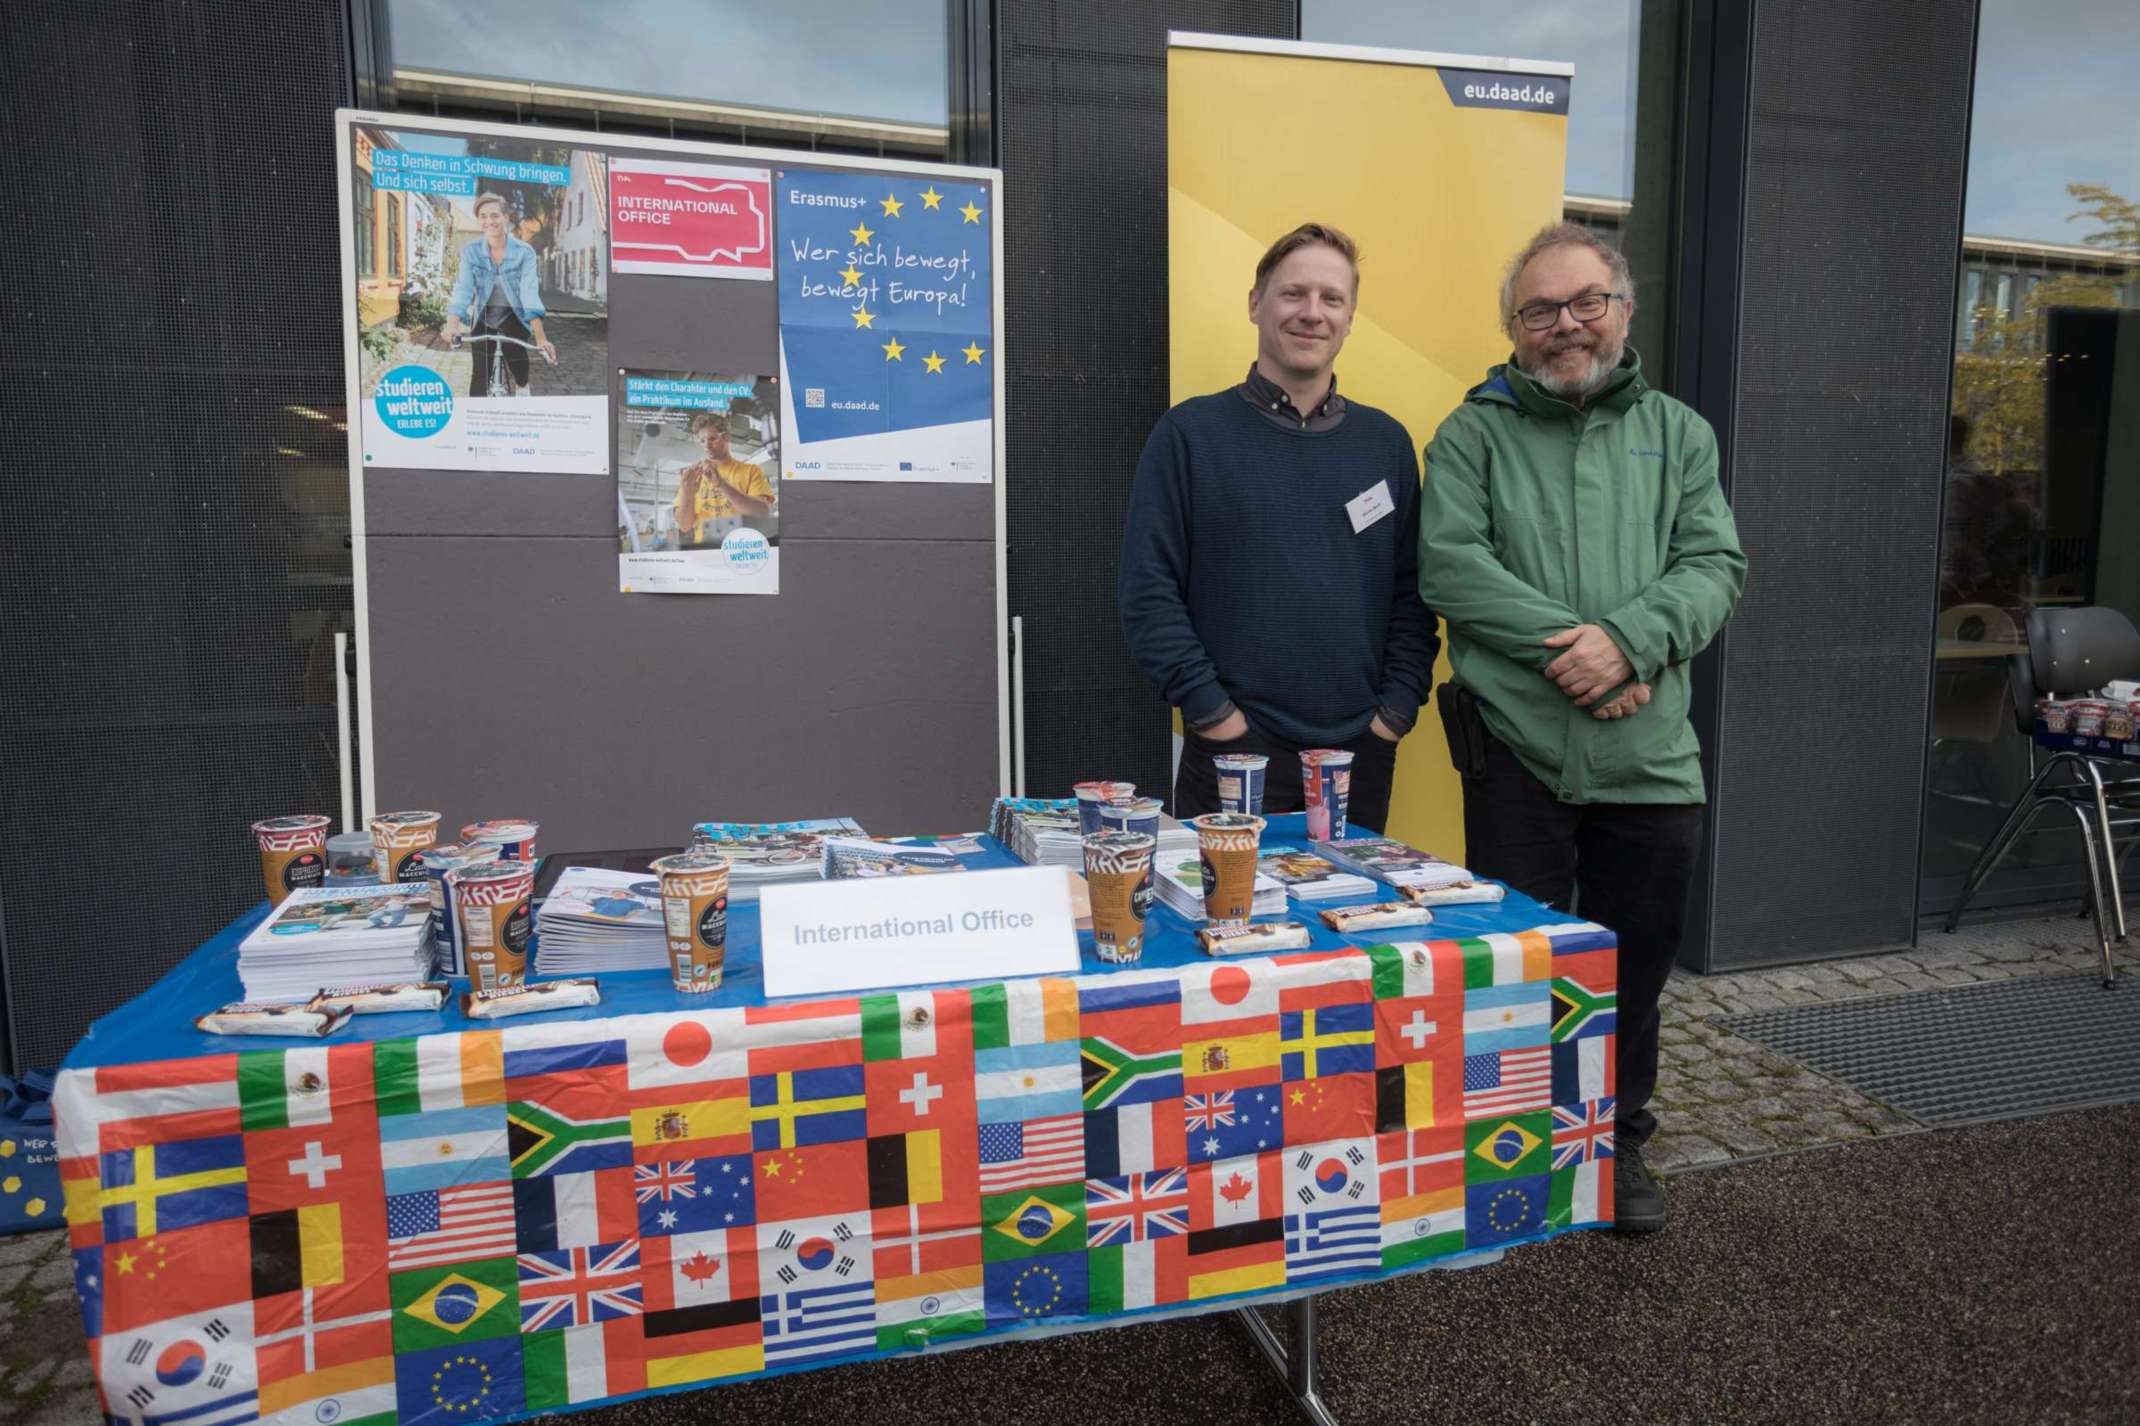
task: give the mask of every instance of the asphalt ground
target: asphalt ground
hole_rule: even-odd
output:
[[[2130,1105],[1944,1132],[1913,1133],[1677,1175],[1667,1180],[1671,1224],[1646,1239],[1587,1232],[1512,1251],[1502,1263],[1462,1273],[1437,1272],[1341,1291],[1322,1299],[1322,1394],[1340,1422],[1994,1422],[2140,1421],[2140,1106]],[[708,1421],[903,1426],[907,1423],[1281,1423],[1296,1419],[1291,1402],[1229,1314],[802,1374],[625,1404],[574,1418],[610,1426]]]

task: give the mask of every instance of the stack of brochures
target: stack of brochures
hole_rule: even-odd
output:
[[[246,1002],[289,1003],[307,1000],[324,987],[366,987],[429,979],[434,957],[430,920],[432,890],[429,881],[385,885],[301,888],[292,892],[266,921],[246,936],[239,946],[238,969]]]
[[[713,850],[731,859],[730,894],[731,901],[755,901],[764,885],[819,878],[821,874],[823,839],[829,836],[867,838],[864,828],[848,817],[763,824],[703,822],[694,827],[693,847]]]
[[[992,805],[989,832],[1015,856],[1031,865],[1056,865],[1082,870],[1082,841],[1076,799],[998,798]]]
[[[1311,841],[1312,851],[1341,868],[1401,889],[1425,890],[1476,880],[1468,870],[1388,837],[1355,837],[1337,841]]]
[[[821,844],[821,874],[826,880],[863,879],[924,875],[964,871],[983,864],[983,847],[975,836],[952,837],[916,837],[878,840],[826,837]]]
[[[1342,870],[1325,858],[1299,848],[1270,848],[1259,853],[1258,872],[1283,886],[1289,898],[1298,902],[1319,902],[1371,894],[1378,890],[1378,883],[1368,877]]]
[[[564,869],[536,915],[538,973],[547,975],[666,968],[667,946],[660,882],[656,875],[574,866]]]
[[[1187,855],[1154,861],[1155,884],[1161,902],[1191,924],[1202,924],[1205,919],[1203,880],[1199,855],[1193,850]],[[1285,888],[1260,870],[1256,876],[1250,914],[1253,918],[1283,914],[1287,904]]]
[[[992,807],[989,832],[1019,859],[1033,865],[1058,865],[1082,872],[1083,868],[1082,837],[1076,799],[998,798]],[[1159,819],[1155,858],[1162,862],[1197,854],[1198,844],[1196,830],[1163,813]]]

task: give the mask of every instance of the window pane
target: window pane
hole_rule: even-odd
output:
[[[2140,95],[2130,80],[2140,56],[2140,12],[2126,0],[2075,0],[2049,7],[2022,0],[1983,0],[1971,135],[1958,331],[1974,334],[1957,349],[1946,484],[1933,729],[1922,870],[1926,913],[1948,909],[1977,853],[2030,777],[2028,742],[2010,712],[2005,653],[2023,647],[2030,611],[2098,604],[2140,621],[2140,208]],[[2024,836],[1972,907],[2081,895],[2085,882],[2078,840],[2068,831]]]
[[[947,144],[948,76],[947,8],[942,0],[814,0],[808,5],[725,4],[720,0],[642,0],[599,6],[580,0],[388,0],[391,74],[379,76],[399,109],[473,115],[502,109],[525,121],[744,139],[752,143],[941,155]]]

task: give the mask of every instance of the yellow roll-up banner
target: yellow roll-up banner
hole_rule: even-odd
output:
[[[1567,65],[1175,34],[1168,50],[1170,398],[1175,402],[1236,385],[1257,351],[1246,300],[1258,259],[1271,241],[1305,221],[1336,225],[1361,245],[1361,289],[1352,332],[1336,364],[1340,391],[1401,421],[1419,449],[1469,389],[1510,352],[1496,312],[1504,265],[1531,235],[1561,215],[1570,75]],[[1462,854],[1460,788],[1430,701],[1400,751],[1388,833],[1444,856]],[[1446,657],[1437,665],[1436,683],[1448,677]]]

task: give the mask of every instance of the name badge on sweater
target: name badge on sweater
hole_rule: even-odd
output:
[[[1394,511],[1394,504],[1387,481],[1383,479],[1346,503],[1345,508],[1355,533],[1360,533]]]

